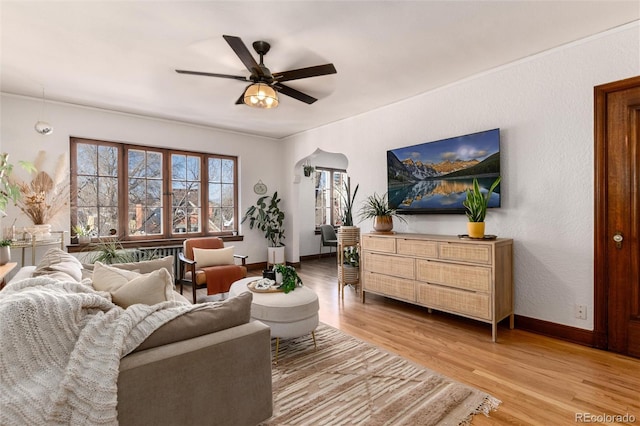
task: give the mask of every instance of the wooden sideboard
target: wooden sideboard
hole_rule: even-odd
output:
[[[365,293],[369,292],[492,324],[492,341],[497,341],[497,323],[508,316],[511,329],[514,325],[513,290],[513,240],[500,238],[493,240],[476,240],[462,239],[455,236],[395,233],[391,234],[371,233],[361,235],[362,302],[365,303]]]

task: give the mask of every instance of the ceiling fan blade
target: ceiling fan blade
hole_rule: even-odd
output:
[[[250,81],[250,80],[243,76],[239,76],[224,74],[211,73],[194,71],[182,70],[176,70],[178,69],[174,70],[178,73],[185,74],[202,76],[206,76],[223,78],[234,79],[244,81]]]
[[[272,74],[275,80],[279,82],[287,81],[306,78],[319,76],[338,73],[337,72],[333,64],[324,64],[326,65],[321,65],[304,68],[293,70],[281,72],[277,72]]]
[[[227,42],[246,67],[251,73],[262,77],[264,74],[262,70],[244,43],[240,38],[235,36],[223,35],[223,37]]]
[[[235,103],[237,105],[243,105],[244,103],[244,95],[246,91],[251,85],[250,85],[245,88],[240,96]]]
[[[286,95],[303,102],[310,104],[314,103],[317,99],[310,96],[297,90],[279,83],[277,83],[272,86],[277,89],[279,93]]]

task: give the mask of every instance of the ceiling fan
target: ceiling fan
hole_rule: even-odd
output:
[[[235,36],[223,35],[224,38],[251,74],[250,77],[175,69],[177,73],[233,79],[251,83],[237,100],[235,104],[245,104],[256,107],[271,108],[277,106],[278,102],[276,92],[283,94],[308,104],[314,103],[317,99],[281,83],[288,81],[337,73],[333,64],[327,64],[280,72],[271,73],[269,69],[263,64],[263,57],[269,52],[271,45],[265,41],[255,41],[252,46],[259,56],[260,63],[258,64],[242,40]]]

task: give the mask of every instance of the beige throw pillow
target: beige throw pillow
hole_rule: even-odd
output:
[[[234,246],[230,246],[225,248],[215,249],[207,249],[193,248],[195,262],[199,268],[210,266],[225,265],[234,264]]]
[[[93,276],[92,278],[93,288],[98,291],[114,292],[127,283],[141,275],[139,272],[122,269],[107,265],[100,262],[95,262],[93,269]]]
[[[174,300],[173,291],[173,283],[169,272],[163,268],[147,274],[139,274],[139,276],[129,281],[116,290],[111,292],[113,302],[124,308],[126,308],[134,304],[140,304],[152,305],[163,302]]]
[[[136,270],[143,274],[149,273],[159,269],[164,268],[170,273],[172,280],[174,276],[174,256],[170,255],[162,258],[143,261],[127,263],[123,263],[113,264],[112,266],[117,268],[129,270]]]
[[[173,281],[168,271],[164,268],[159,269],[147,274],[141,274],[137,271],[131,271],[123,269],[110,265],[106,265],[100,262],[96,262],[93,269],[93,288],[98,291],[102,291],[109,292],[113,302],[124,308],[139,303],[151,305],[162,302],[174,300]]]

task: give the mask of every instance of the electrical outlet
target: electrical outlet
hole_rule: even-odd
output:
[[[575,317],[578,319],[586,320],[587,318],[587,305],[575,305]]]

